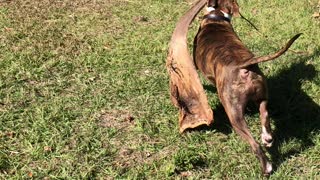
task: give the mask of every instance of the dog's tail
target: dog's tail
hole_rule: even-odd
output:
[[[196,16],[204,6],[207,0],[200,0],[193,5],[189,11],[184,15],[180,18],[172,35],[171,40],[169,46],[169,52],[166,65],[168,72],[170,76],[170,89],[171,99],[174,105],[179,108],[179,127],[181,133],[185,130],[189,128],[194,128],[198,126],[206,124],[207,125],[211,124],[213,120],[213,113],[211,107],[209,106],[207,98],[199,77],[196,70],[188,49],[187,42],[187,36],[188,28],[191,23]]]
[[[285,46],[278,51],[273,54],[259,57],[255,57],[247,61],[243,64],[242,64],[240,68],[243,68],[248,66],[251,65],[255,64],[272,60],[280,56],[286,52],[294,42],[302,33],[298,33],[300,34],[297,34],[289,40]]]

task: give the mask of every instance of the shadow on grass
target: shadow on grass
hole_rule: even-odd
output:
[[[227,116],[223,107],[220,103],[215,109],[211,109],[213,110],[214,118],[214,122],[209,126],[205,125],[201,125],[195,128],[185,130],[187,131],[185,132],[202,131],[210,131],[215,130],[226,135],[230,134],[232,131],[232,127]]]
[[[299,61],[287,69],[285,69],[276,76],[267,79],[269,91],[269,112],[275,126],[273,133],[275,141],[273,147],[267,150],[271,154],[271,159],[274,165],[274,171],[285,161],[292,156],[300,153],[314,146],[312,139],[313,133],[317,134],[320,130],[320,108],[318,104],[314,102],[302,88],[302,82],[305,80],[313,81],[314,78],[318,76],[318,73],[314,66],[310,64],[306,64],[306,61],[320,56],[320,48],[313,55],[301,58]],[[232,127],[222,105],[220,103],[214,110],[214,123],[211,127],[202,126],[194,130],[210,130],[214,129],[225,134],[230,134],[232,131]],[[287,142],[289,142],[296,139],[294,147],[284,152],[280,152],[281,147]],[[256,106],[255,108],[249,103],[246,114],[253,114],[258,112]],[[216,93],[215,87],[207,85],[204,85],[204,89],[211,92]],[[312,90],[308,90],[308,93],[313,93]],[[320,82],[314,82],[317,84]],[[319,89],[315,89],[316,92]]]
[[[306,64],[306,61],[320,56],[320,48],[311,56],[302,58],[298,63],[294,64],[289,68],[284,70],[276,76],[268,79],[269,91],[269,113],[274,122],[275,128],[273,131],[273,135],[275,139],[273,147],[267,151],[271,154],[271,158],[276,170],[282,163],[292,156],[300,153],[314,146],[312,139],[313,133],[317,134],[320,130],[320,108],[318,104],[314,102],[312,98],[302,90],[302,81],[306,80],[313,81],[314,78],[318,76],[318,73],[313,65],[309,64]],[[287,142],[289,142],[294,139],[295,145],[284,152],[280,152],[280,148]],[[308,93],[313,93],[312,89],[308,89]],[[313,90],[317,91],[318,89]]]

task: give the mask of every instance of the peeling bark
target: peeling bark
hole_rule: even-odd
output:
[[[211,108],[208,103],[207,97],[204,90],[187,46],[187,34],[188,28],[190,24],[205,4],[207,0],[199,0],[184,16],[180,18],[173,33],[169,46],[169,50],[166,65],[170,78],[170,90],[171,100],[174,105],[179,108],[179,129],[180,133],[184,132],[187,128],[193,128],[197,127],[201,125],[210,125],[213,121],[213,113]]]

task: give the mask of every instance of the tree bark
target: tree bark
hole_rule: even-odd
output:
[[[169,46],[169,51],[167,59],[166,65],[170,78],[170,90],[171,100],[175,106],[179,108],[179,129],[180,133],[184,132],[186,129],[193,128],[197,127],[201,125],[210,125],[213,121],[213,113],[211,108],[208,103],[207,97],[204,90],[192,59],[188,50],[187,43],[187,34],[188,28],[190,24],[205,4],[207,0],[199,0],[178,22],[172,36]]]

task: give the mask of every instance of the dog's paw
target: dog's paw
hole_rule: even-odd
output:
[[[273,143],[273,139],[271,135],[270,134],[265,132],[266,133],[263,133],[261,134],[262,144],[266,147],[270,148],[271,147]]]
[[[266,166],[263,173],[265,177],[266,175],[267,177],[270,176],[271,172],[272,174],[273,167],[272,169],[272,164],[269,162],[267,162]]]

